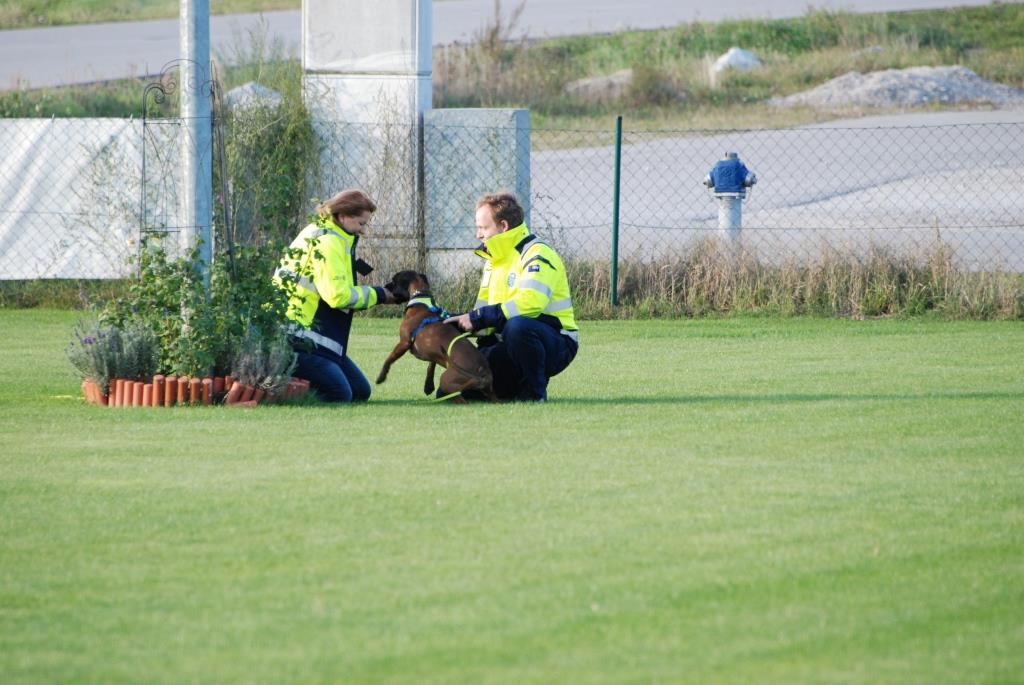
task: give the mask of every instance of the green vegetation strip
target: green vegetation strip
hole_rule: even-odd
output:
[[[0,10],[0,29],[25,28],[37,28],[42,26],[178,18],[180,10],[180,0],[6,0]],[[251,13],[279,10],[298,10],[302,0],[210,0],[209,7],[211,14]]]
[[[62,352],[78,314],[62,310],[0,311],[0,670],[6,683],[29,682],[653,682],[1008,682],[1023,673],[1024,547],[1024,426],[1024,327],[1021,323],[745,318],[584,323],[580,359],[553,384],[548,405],[438,406],[418,400],[425,364],[406,357],[367,406],[116,410],[84,406]],[[352,355],[371,378],[396,339],[396,321],[358,320]]]

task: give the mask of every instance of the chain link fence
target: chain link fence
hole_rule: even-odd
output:
[[[622,137],[618,253],[621,262],[640,263],[683,257],[707,239],[725,236],[718,226],[718,201],[701,181],[726,150],[735,151],[760,180],[743,203],[739,243],[765,261],[813,260],[829,249],[857,256],[876,249],[915,256],[943,246],[965,270],[1024,272],[1024,122],[905,127],[814,126],[779,130],[715,131],[625,131]],[[438,277],[474,264],[474,202],[479,195],[510,184],[506,181],[527,175],[531,228],[571,259],[607,264],[612,256],[616,147],[615,131],[533,129],[528,147],[508,147],[516,133],[491,127],[374,125],[322,122],[314,125],[323,153],[306,168],[322,198],[349,185],[365,187],[380,205],[371,233],[359,247],[384,278],[401,268],[424,264]],[[175,121],[79,120],[0,120],[0,279],[115,278],[129,274],[128,258],[138,249],[140,231],[176,232],[179,124]],[[214,189],[215,202],[232,189],[226,185]],[[418,165],[416,152],[422,145],[424,157]],[[246,235],[260,235],[256,225]]]
[[[619,257],[643,262],[683,253],[705,238],[725,236],[718,226],[718,200],[701,182],[725,151],[735,151],[759,180],[742,204],[742,244],[765,260],[814,260],[827,249],[859,254],[873,247],[913,254],[928,250],[938,241],[952,248],[964,268],[1024,271],[1024,196],[1017,190],[1024,181],[1024,124],[985,124],[904,128],[807,128],[783,130],[719,132],[624,132],[622,144],[619,222]],[[613,135],[588,132],[534,131],[534,147],[543,149],[532,154],[533,223],[575,255],[589,259],[610,259],[615,155]]]
[[[368,235],[360,240],[358,248],[360,257],[374,266],[376,272],[369,278],[375,283],[386,283],[391,274],[403,269],[417,268],[425,262],[425,232],[419,228],[422,224],[422,170],[417,161],[420,137],[417,128],[395,123],[367,124],[314,121],[314,129],[321,146],[320,167],[316,186],[319,198],[325,199],[345,188],[358,187],[364,189],[378,204]]]

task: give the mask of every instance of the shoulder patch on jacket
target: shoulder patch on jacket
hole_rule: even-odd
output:
[[[534,262],[540,262],[545,264],[553,270],[557,270],[552,262],[540,255],[536,255],[525,262],[528,271],[539,271],[541,265]]]

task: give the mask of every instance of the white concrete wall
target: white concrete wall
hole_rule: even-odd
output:
[[[374,257],[383,271],[415,266],[422,258],[422,245],[417,238],[420,157],[419,128],[422,113],[432,106],[432,0],[302,0],[302,54],[305,100],[321,144],[319,195],[325,198],[346,187],[360,186],[374,198],[380,208],[375,218],[375,237],[361,249]]]
[[[142,208],[142,121],[125,119],[0,119],[0,152],[4,161],[0,169],[0,279],[72,278],[93,279],[120,278],[131,273],[130,258],[137,254]],[[176,173],[179,159],[176,144],[178,127],[174,125],[148,125],[146,225],[174,229],[178,225]]]

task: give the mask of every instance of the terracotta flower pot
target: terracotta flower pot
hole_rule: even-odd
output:
[[[177,377],[173,375],[168,375],[165,380],[165,389],[163,401],[165,407],[170,407],[174,405],[177,392]]]
[[[97,382],[91,379],[84,379],[82,385],[83,394],[88,403],[102,406],[107,404],[107,397]]]
[[[161,374],[158,374],[153,377],[153,388],[151,400],[151,406],[155,407],[162,406],[164,402],[165,388],[165,376]]]
[[[123,406],[124,394],[124,379],[113,379],[112,383],[114,387],[114,398],[110,406],[114,406],[119,407]]]
[[[257,406],[257,402],[253,400],[241,402],[235,402],[230,406],[234,407],[253,408]]]
[[[230,375],[225,375],[225,383],[224,385],[225,391],[229,391],[232,387],[236,379]]]
[[[186,377],[179,377],[177,383],[177,391],[176,400],[177,404],[182,405],[187,402],[188,396],[189,379]]]
[[[239,400],[241,402],[247,402],[252,400],[255,390],[253,386],[246,384],[243,386],[243,390],[242,395]]]
[[[196,405],[201,402],[202,390],[202,381],[198,378],[191,378],[189,381],[189,404]]]
[[[212,378],[204,378],[202,381],[202,385],[201,396],[203,405],[211,405],[213,398],[213,384],[214,382]]]
[[[310,389],[310,381],[305,379],[297,378],[292,378],[296,385],[295,395],[292,395],[296,398],[300,398],[306,395]]]
[[[266,391],[261,388],[256,388],[251,399],[258,404],[263,400],[266,395]]]
[[[231,405],[236,404],[239,400],[243,391],[243,386],[239,381],[234,381],[230,389],[227,394],[225,401],[226,404]]]
[[[225,379],[221,376],[216,376],[213,378],[212,391],[212,397],[214,400],[219,399],[221,395],[225,392]]]
[[[136,407],[143,406],[143,388],[144,384],[135,380],[132,384],[132,397],[131,406]]]
[[[143,385],[142,394],[142,406],[147,407],[152,407],[153,387],[153,383],[148,383]]]

